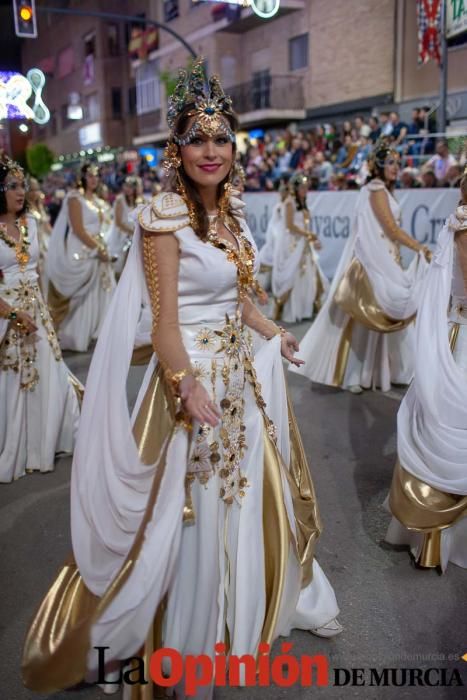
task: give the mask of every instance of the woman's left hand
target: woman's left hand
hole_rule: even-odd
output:
[[[292,333],[286,331],[281,337],[281,353],[284,358],[296,366],[300,366],[306,363],[304,361],[294,357],[295,352],[299,352],[299,346],[298,342]]]

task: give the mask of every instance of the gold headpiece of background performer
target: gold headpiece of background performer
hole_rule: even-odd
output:
[[[3,182],[5,181],[8,175],[10,175],[19,179],[25,179],[25,174],[23,168],[16,162],[11,159],[5,152],[0,154],[0,170],[2,177]],[[0,186],[0,191],[6,191],[7,188],[3,185]]]
[[[398,157],[400,156],[387,137],[383,136],[377,140],[368,158],[368,164],[370,173],[375,174],[376,168],[384,169],[385,162],[388,156],[392,153]]]

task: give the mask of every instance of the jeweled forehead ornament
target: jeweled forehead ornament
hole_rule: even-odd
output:
[[[25,180],[25,175],[24,171],[20,165],[4,154],[0,159],[0,176],[1,182],[0,187],[0,191],[5,192],[8,188],[5,183],[8,176],[21,180]]]
[[[180,70],[178,81],[172,96],[169,100],[167,120],[170,130],[170,140],[181,146],[186,145],[197,135],[201,132],[211,138],[219,133],[224,134],[231,142],[235,142],[235,135],[230,126],[227,116],[233,115],[232,102],[230,97],[225,94],[220,83],[218,76],[213,76],[206,82],[202,59],[197,59],[189,73],[185,70]],[[194,117],[194,121],[188,130],[182,135],[176,134],[176,127],[179,116],[188,106],[192,107],[187,113],[187,117]]]

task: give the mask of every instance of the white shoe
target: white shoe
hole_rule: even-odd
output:
[[[117,670],[105,673],[105,677],[107,682],[103,683],[97,683],[98,687],[103,691],[105,695],[111,695],[115,694],[120,691],[120,683],[115,683],[120,677],[121,670],[119,667]]]
[[[334,619],[322,626],[314,629],[310,630],[313,634],[320,637],[327,638],[333,637],[339,634],[343,631],[343,627],[335,617]]]
[[[347,388],[347,389],[350,393],[355,394],[359,394],[363,393],[363,390],[361,386],[359,385],[352,385]]]

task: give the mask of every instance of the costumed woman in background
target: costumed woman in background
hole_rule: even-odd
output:
[[[39,257],[38,266],[39,282],[44,299],[47,301],[48,289],[48,279],[45,270],[45,265],[51,232],[52,230],[49,217],[43,203],[44,195],[36,178],[31,177],[29,180],[29,188],[26,197],[28,205],[28,214],[34,218],[36,222],[38,242],[39,244]]]
[[[333,590],[312,554],[319,529],[314,492],[295,420],[286,396],[281,357],[295,363],[296,339],[262,316],[248,296],[254,283],[255,247],[239,200],[229,196],[229,178],[234,160],[236,118],[216,76],[206,85],[201,61],[196,61],[189,76],[183,70],[169,104],[168,119],[171,135],[166,152],[177,182],[172,191],[159,194],[141,211],[127,262],[95,350],[87,382],[72,479],[72,538],[76,564],[69,562],[39,610],[26,641],[23,669],[25,683],[36,690],[51,691],[80,680],[88,668],[97,668],[96,644],[109,647],[107,659],[125,659],[139,651],[149,655],[154,647],[170,647],[182,654],[207,654],[213,659],[215,643],[224,643],[227,655],[257,654],[260,641],[269,643],[296,627],[331,637],[342,630],[336,619],[338,608]],[[130,421],[125,389],[141,303],[147,288],[153,313],[153,342],[157,359],[151,361]],[[66,664],[56,663],[69,645],[73,651]],[[213,687],[200,688],[197,697],[212,698]],[[257,334],[258,352],[252,356],[250,332]],[[177,698],[185,698],[183,681],[176,686]],[[151,688],[139,686],[141,697],[150,697]]]
[[[462,199],[454,214],[449,218],[440,234],[432,263],[423,288],[422,301],[418,311],[416,329],[417,361],[413,381],[401,404],[398,414],[398,462],[395,469],[388,503],[393,516],[386,538],[389,543],[410,545],[416,563],[421,567],[439,567],[445,572],[449,561],[467,569],[467,169],[461,182]]]
[[[55,454],[61,452],[72,453],[79,418],[78,393],[82,388],[64,364],[49,312],[38,285],[38,266],[40,249],[35,218],[26,215],[26,189],[24,173],[18,164],[3,156],[0,162],[0,444],[0,483],[18,479],[30,471],[48,472],[54,470]]]
[[[62,349],[78,351],[87,351],[93,339],[97,337],[115,287],[115,277],[110,257],[104,237],[106,232],[105,203],[95,195],[99,180],[98,167],[88,163],[81,168],[81,189],[71,191],[64,200],[62,208],[53,228],[48,251],[46,269],[50,280],[48,302],[57,331]]]
[[[301,351],[306,364],[299,368],[290,368],[316,382],[344,388],[359,394],[363,388],[379,388],[383,391],[389,391],[391,383],[408,384],[413,374],[414,355],[413,338],[413,324],[420,299],[420,291],[431,254],[428,248],[420,244],[400,228],[400,207],[393,194],[399,168],[399,155],[384,140],[377,143],[369,160],[370,180],[360,191],[351,235],[340,260],[327,301],[301,343]],[[407,269],[402,268],[400,250],[401,244],[417,252]]]
[[[109,252],[117,258],[114,268],[118,277],[119,277],[123,269],[131,243],[134,228],[134,224],[130,219],[130,214],[138,204],[143,202],[142,198],[138,194],[138,178],[134,176],[127,176],[123,184],[122,192],[116,198],[114,203],[113,220],[112,230],[108,242]]]
[[[289,181],[289,194],[281,209],[281,223],[275,239],[272,275],[272,290],[276,303],[275,319],[293,323],[313,316],[314,311],[319,309],[329,285],[321,269],[315,250],[320,248],[321,244],[316,234],[312,233],[310,226],[311,217],[307,204],[307,195],[309,187],[309,179],[304,173],[296,173]]]
[[[288,187],[289,176],[282,176],[281,178],[278,192],[280,197],[279,201],[273,207],[271,216],[268,222],[264,243],[259,251],[258,258],[259,265],[258,280],[262,287],[267,291],[271,291],[271,281],[274,258],[274,246],[280,230],[283,219],[283,205],[289,194]]]

